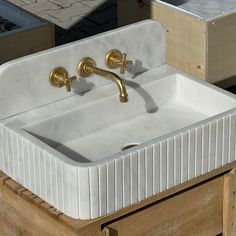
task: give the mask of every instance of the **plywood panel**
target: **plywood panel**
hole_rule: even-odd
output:
[[[234,168],[229,174],[225,175],[224,186],[224,191],[223,210],[223,235],[226,236],[235,236],[236,234],[236,171]]]
[[[207,42],[208,46],[207,59],[207,81],[214,83],[223,79],[225,79],[236,75],[236,17],[236,13],[222,17],[221,17],[213,21],[207,22],[207,32],[208,38]]]
[[[146,19],[150,19],[150,9],[149,5],[146,5],[142,7],[139,7],[138,2],[137,0],[119,0],[117,1],[118,7],[118,25],[121,26],[122,26],[140,21]],[[145,1],[148,2],[150,1]]]
[[[18,32],[18,33],[0,37],[0,64],[1,64],[10,60],[17,58],[34,53],[40,51],[50,48],[54,46],[54,32],[53,27],[51,24],[47,24],[47,25],[28,30],[29,31]]]
[[[207,81],[211,83],[216,83],[220,81],[225,81],[221,86],[228,86],[235,85],[236,67],[236,13],[229,14],[210,21],[200,19],[168,6],[154,1],[142,8],[139,7],[136,0],[119,0],[118,3],[119,7],[118,16],[120,25],[124,25],[148,18],[160,21],[166,29],[167,37],[167,63],[183,71],[196,77]]]
[[[142,211],[111,224],[108,226],[112,236],[116,234],[124,236],[137,236],[141,235],[152,236],[164,236],[173,235],[177,236],[202,235],[216,235],[222,232],[222,213],[223,185],[224,177],[220,177],[188,191],[161,202]]]
[[[153,2],[151,6],[151,18],[160,21],[164,26],[166,30],[167,36],[167,63],[187,73],[195,76],[202,79],[205,79],[206,55],[206,25],[204,21],[198,20],[189,15],[183,13],[167,6]]]
[[[37,236],[44,235],[51,236],[58,235],[65,236],[72,235],[70,236],[77,235],[73,231],[66,228],[63,224],[59,224],[55,219],[51,217],[47,214],[45,214],[37,209],[37,207],[28,207],[28,202],[26,202],[22,199],[18,197],[12,192],[4,186],[0,186],[0,203],[1,207],[0,212],[0,235],[4,235],[11,236],[16,235],[33,236]]]
[[[115,231],[106,230],[102,231],[106,226],[113,222],[127,218],[127,217],[138,213],[138,215],[146,209],[161,204],[159,209],[163,209],[164,203],[167,199],[176,198],[180,200],[185,193],[192,191],[191,198],[195,195],[193,190],[204,181],[209,180],[216,176],[221,175],[236,167],[236,162],[229,164],[189,181],[139,202],[111,214],[92,220],[79,220],[73,219],[59,212],[54,208],[10,178],[0,171],[0,215],[4,220],[0,221],[0,233],[8,230],[13,233],[9,235],[17,235],[19,231],[23,235],[56,235],[60,231],[60,235],[78,235],[82,236],[105,235]],[[209,195],[213,205],[216,203],[211,197],[216,196],[214,191],[209,190],[213,195]],[[166,221],[170,210],[167,204],[165,213]],[[179,214],[185,214],[186,209],[183,207],[179,209]],[[200,201],[208,201],[204,192]],[[163,213],[157,213],[156,219],[161,217]],[[154,219],[154,228],[157,227]],[[186,206],[193,204],[189,202]],[[177,221],[179,217],[177,213]],[[151,219],[149,223],[153,222]],[[184,200],[184,206],[186,205]]]

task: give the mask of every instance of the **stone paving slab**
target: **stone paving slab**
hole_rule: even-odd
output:
[[[117,27],[117,0],[7,0],[12,3],[34,14],[55,24],[56,44],[58,45],[76,40],[109,30]]]
[[[116,1],[112,0],[8,0],[18,6],[51,22],[65,29],[69,29],[79,21],[83,19],[86,16],[100,8],[102,5],[111,6],[116,5]],[[104,11],[103,18],[106,18]]]
[[[60,9],[60,6],[57,5],[47,0],[41,0],[38,2],[33,3],[26,5],[22,6],[24,9],[30,12],[34,13],[47,11],[52,9]]]
[[[50,8],[50,10],[47,10],[44,12],[55,18],[61,21],[61,22],[70,21],[71,23],[69,26],[69,27],[73,25],[79,20],[81,19],[83,15],[89,14],[92,10],[92,8],[79,2],[75,3],[73,3],[71,7],[59,8]]]

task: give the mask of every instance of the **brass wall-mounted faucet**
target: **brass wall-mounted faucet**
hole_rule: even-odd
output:
[[[78,72],[80,76],[85,78],[86,77],[90,76],[92,74],[96,74],[104,77],[115,82],[117,84],[120,94],[120,102],[124,103],[127,102],[128,102],[128,94],[127,94],[125,85],[121,78],[119,76],[112,72],[98,68],[97,69],[95,61],[92,58],[86,57],[80,61],[80,62],[78,66]]]
[[[124,74],[126,69],[129,64],[133,64],[134,63],[130,60],[128,60],[126,59],[127,55],[126,53],[121,53],[119,50],[115,49],[111,49],[106,55],[106,60],[105,58],[106,65],[110,68],[119,68],[120,66],[120,73],[123,74]]]
[[[76,75],[70,78],[67,71],[62,67],[56,67],[50,74],[49,79],[50,83],[52,86],[62,88],[60,87],[66,86],[67,93],[71,91],[71,85],[73,81],[77,79]]]

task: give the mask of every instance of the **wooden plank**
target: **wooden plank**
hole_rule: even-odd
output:
[[[197,185],[216,176],[221,175],[236,167],[236,161],[229,164],[189,181],[163,192],[131,205],[116,212],[93,220],[77,220],[69,217],[63,214],[59,214],[56,217],[52,215],[50,211],[54,210],[52,206],[45,204],[49,207],[42,209],[41,205],[45,202],[38,198],[33,198],[33,202],[31,196],[32,194],[28,190],[24,188],[19,188],[16,184],[18,191],[14,188],[15,184],[12,185],[9,190],[9,186],[10,184],[6,182],[10,180],[10,183],[15,183],[0,171],[0,189],[2,185],[3,186],[16,196],[17,196],[19,190],[20,190],[20,195],[17,197],[15,197],[15,205],[11,206],[18,212],[17,201],[24,201],[26,205],[25,206],[24,211],[33,211],[42,222],[48,217],[51,219],[56,221],[55,225],[63,225],[68,228],[73,232],[80,235],[95,235],[101,232],[101,226],[109,222],[125,216],[131,213],[156,202],[171,196],[189,188]],[[17,217],[13,219],[17,222]],[[36,214],[39,212],[41,217]],[[2,179],[7,179],[3,182]],[[30,217],[27,219],[30,220]],[[0,197],[1,200],[1,194]],[[1,213],[1,207],[0,210]]]
[[[207,40],[208,48],[207,63],[208,61],[207,70],[207,81],[214,83],[223,79],[227,79],[228,78],[236,75],[236,43],[235,45],[236,39],[236,13],[235,13],[219,18],[213,21],[207,22]]]
[[[0,186],[5,184],[5,182],[9,179],[11,178],[9,177],[2,172],[0,170]]]
[[[225,175],[224,180],[224,191],[223,210],[223,235],[226,236],[235,236],[236,234],[236,169],[233,169],[229,174]]]
[[[218,81],[215,83],[213,84],[224,89],[229,88],[235,85],[236,85],[236,76],[232,76],[234,77],[230,77],[230,78]]]
[[[189,15],[170,7],[152,1],[151,10],[151,18],[157,20],[161,22],[165,28],[167,33],[167,63],[189,74],[197,77],[201,79],[206,79],[205,69],[206,71],[206,25],[204,21],[197,19]]]
[[[223,190],[224,177],[222,176],[215,179],[170,198],[145,209],[134,214],[126,217],[108,225],[108,235],[137,236],[141,235],[152,236],[164,236],[173,235],[177,236],[202,235],[216,235],[222,232]]]
[[[150,15],[151,15],[150,11],[150,7],[148,4],[149,1],[145,1],[145,6],[141,7],[138,4],[137,0],[118,0],[117,3],[118,21],[118,25],[121,26],[122,26],[140,21],[146,19],[150,19]],[[132,9],[132,13],[131,11],[130,9]]]
[[[202,20],[171,7],[158,2],[152,1],[150,5],[142,8],[139,7],[136,0],[118,0],[118,20],[120,25],[125,25],[145,19],[149,18],[160,21],[165,28],[167,33],[167,63],[183,71],[196,77],[207,81],[213,83],[224,81],[220,86],[228,87],[236,84],[235,75],[236,77],[236,69],[235,65],[236,61],[236,48],[235,44],[236,40],[236,13],[229,14],[210,21],[206,21]],[[131,14],[129,9],[133,9]]]
[[[5,180],[4,186],[5,184],[6,186],[7,187],[14,192],[16,193],[20,192],[17,190],[22,189],[22,186],[20,184],[13,180],[9,178],[9,180],[8,178],[6,182]]]
[[[48,49],[54,46],[54,30],[52,25],[48,24],[43,26],[28,30],[28,31],[19,32],[15,34],[10,35],[1,37],[0,40],[0,52],[1,50],[0,59],[0,64],[1,64],[10,60],[27,55],[47,49]]]
[[[22,235],[20,231],[17,226],[11,223],[12,222],[8,222],[6,218],[1,216],[0,214],[0,235],[5,236],[3,235],[8,236],[20,236]]]
[[[10,232],[9,235],[53,235],[71,235],[90,236],[95,235],[97,236],[101,234],[101,226],[97,223],[93,221],[77,220],[71,218],[63,214],[28,190],[10,178],[0,171],[0,219],[4,217],[4,221],[0,221],[0,236],[2,232]],[[28,222],[32,222],[29,226]],[[31,231],[35,228],[34,232]],[[43,228],[47,226],[47,229]]]
[[[26,235],[34,236],[45,235],[49,236],[62,235],[66,236],[70,235],[72,236],[78,235],[71,230],[71,229],[60,223],[55,219],[42,211],[37,207],[31,204],[18,196],[13,192],[5,186],[0,186],[0,206],[1,204],[0,213],[0,219],[5,219],[0,221],[0,232],[8,232],[8,234],[0,234],[3,235],[9,235],[7,236],[16,235],[21,235],[28,236]]]

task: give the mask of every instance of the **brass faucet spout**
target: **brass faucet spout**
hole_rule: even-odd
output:
[[[85,66],[85,70],[90,71],[90,72],[104,77],[113,81],[117,84],[120,94],[120,102],[125,103],[123,102],[128,102],[128,94],[127,94],[125,85],[122,80],[119,76],[112,72],[95,67],[87,66]]]
[[[128,102],[128,94],[127,94],[125,85],[123,81],[118,75],[114,73],[103,69],[97,68],[95,62],[90,58],[84,58],[80,63],[78,67],[78,69],[80,76],[85,77],[86,77],[92,74],[96,74],[100,76],[104,77],[110,80],[115,82],[119,90],[120,96],[119,94],[120,99],[120,103],[121,101],[123,103]]]

